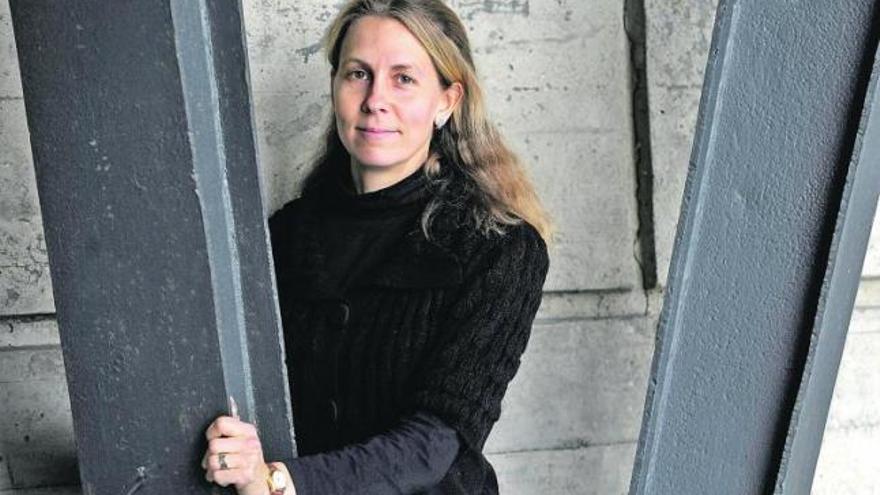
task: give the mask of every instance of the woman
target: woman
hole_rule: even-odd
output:
[[[499,416],[501,400],[519,365],[540,300],[549,262],[545,240],[550,234],[549,223],[519,163],[487,118],[465,30],[457,16],[440,0],[354,0],[344,7],[324,39],[331,68],[332,122],[327,130],[325,148],[302,186],[301,194],[269,219],[284,334],[299,458],[266,464],[254,426],[224,415],[205,431],[210,443],[203,462],[209,482],[235,486],[240,494],[387,493],[497,494],[496,475],[481,451],[492,426]]]

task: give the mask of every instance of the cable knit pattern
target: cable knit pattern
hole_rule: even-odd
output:
[[[541,301],[541,290],[548,267],[545,245],[535,230],[526,224],[513,229],[501,240],[485,248],[487,252],[475,254],[470,276],[464,282],[441,327],[440,340],[425,365],[415,397],[415,405],[431,411],[457,429],[471,448],[481,451],[492,424],[500,417],[500,404],[508,384],[518,369],[521,355],[525,350],[534,316]]]
[[[546,246],[536,230],[526,222],[508,228],[506,234],[486,236],[478,232],[468,212],[469,197],[460,181],[454,181],[443,193],[458,200],[437,212],[430,241],[423,236],[418,219],[388,255],[343,291],[326,281],[321,239],[317,234],[323,205],[320,195],[307,192],[278,211],[270,220],[298,446],[301,455],[331,451],[367,439],[392,427],[400,418],[421,410],[431,412],[457,431],[464,442],[454,463],[432,494],[468,494],[497,493],[496,475],[480,451],[494,423],[499,418],[502,397],[518,368],[540,301],[549,263]]]

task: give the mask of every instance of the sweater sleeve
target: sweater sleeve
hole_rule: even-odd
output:
[[[456,456],[459,448],[456,432],[436,417],[426,412],[418,412],[405,418],[395,427],[384,433],[373,436],[364,442],[333,451],[284,461],[290,471],[298,495],[386,494],[412,494],[432,487],[443,478]]]
[[[441,325],[438,343],[418,376],[413,407],[432,412],[457,431],[468,448],[480,452],[492,427],[500,416],[501,402],[509,383],[517,371],[531,332],[532,324],[542,298],[542,289],[549,267],[549,259],[545,243],[533,226],[525,222],[512,228],[477,255],[469,268],[457,299],[452,303],[447,320]]]

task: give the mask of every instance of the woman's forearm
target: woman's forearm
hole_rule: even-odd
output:
[[[458,453],[459,443],[456,431],[431,414],[417,413],[404,419],[395,427],[364,442],[352,445],[330,452],[307,456],[286,461],[286,467],[293,483],[300,487],[300,495],[340,495],[360,493],[407,494],[425,490],[437,484],[445,475]]]

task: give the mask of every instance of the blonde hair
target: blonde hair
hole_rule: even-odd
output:
[[[532,225],[549,246],[553,233],[553,227],[518,157],[508,148],[496,127],[489,121],[465,29],[457,15],[440,0],[353,0],[344,6],[325,34],[324,48],[332,68],[331,77],[337,73],[342,43],[349,28],[358,19],[367,16],[376,16],[394,19],[404,25],[419,41],[430,57],[446,89],[455,81],[463,85],[463,95],[447,124],[435,131],[430,144],[429,157],[423,168],[429,179],[440,175],[440,167],[455,167],[477,199],[470,211],[478,228],[486,234],[493,231],[503,233],[505,225],[513,225],[525,221]],[[338,135],[334,120],[330,118],[330,123],[325,132],[325,143],[303,184],[304,191],[340,159],[349,164],[349,156]],[[427,237],[432,215],[442,204],[444,197],[438,194],[426,207],[422,217],[422,226]]]

